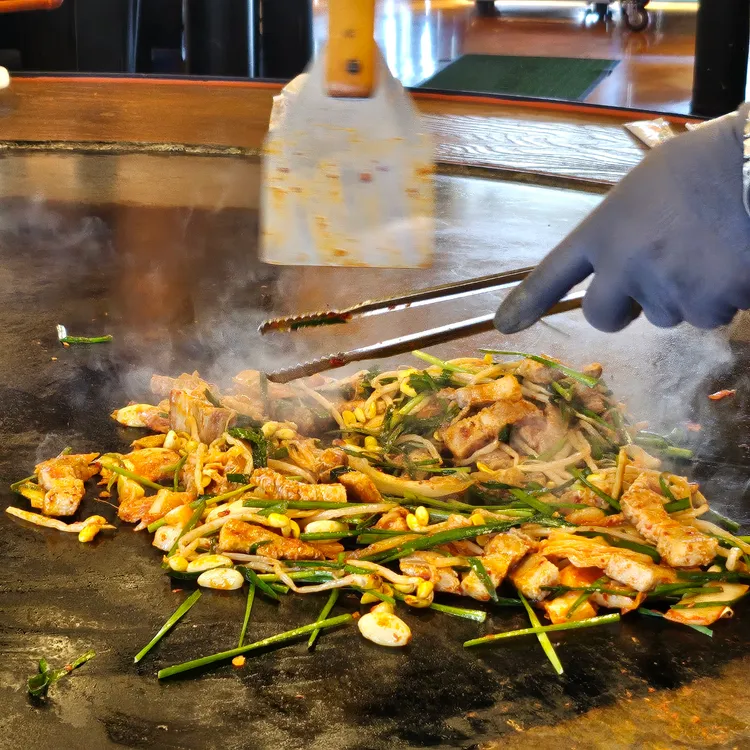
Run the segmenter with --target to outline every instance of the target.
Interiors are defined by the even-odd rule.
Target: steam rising
[[[152,373],[175,375],[198,368],[208,380],[226,385],[240,369],[274,370],[293,363],[485,313],[497,307],[499,295],[485,294],[339,326],[261,337],[256,326],[267,317],[349,305],[356,302],[535,263],[601,199],[572,191],[465,178],[442,177],[437,181],[440,210],[436,264],[429,271],[401,270],[267,267],[257,262],[257,164],[226,159],[201,159],[200,179],[211,185],[187,186],[181,195],[168,199],[163,207],[122,205],[101,209],[85,203],[73,208],[49,204],[38,198],[6,202],[0,213],[0,252],[4,258],[1,281],[23,293],[37,266],[35,300],[18,309],[19,320],[36,304],[41,315],[30,337],[54,336],[54,323],[64,323],[73,333],[114,333],[116,342],[104,352],[92,352],[86,366],[118,381],[111,395],[139,400],[150,398],[148,384]],[[730,364],[732,358],[727,331],[708,333],[685,326],[660,331],[641,319],[619,334],[602,334],[590,328],[579,312],[554,317],[517,336],[507,337],[495,333],[435,348],[437,356],[464,356],[482,346],[548,353],[579,367],[596,359],[604,365],[606,381],[635,417],[649,420],[654,427],[672,426],[689,418],[692,399],[708,377]],[[186,163],[181,158],[137,157],[140,168],[174,186]],[[379,364],[382,368],[415,363],[408,354]],[[63,360],[73,360],[73,354],[57,352]],[[79,397],[71,400],[71,408],[81,406]],[[367,365],[350,366],[341,374]]]

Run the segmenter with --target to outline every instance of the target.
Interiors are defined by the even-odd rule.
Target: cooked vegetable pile
[[[269,383],[259,371],[242,371],[225,390],[195,374],[151,379],[157,404],[131,404],[112,413],[120,424],[150,431],[134,441],[130,453],[64,454],[37,465],[33,476],[12,485],[40,514],[9,507],[8,512],[27,521],[77,533],[83,543],[112,527],[99,515],[69,524],[55,518],[75,516],[89,480],[99,480],[101,497],[116,497],[119,518],[152,535],[167,575],[209,589],[249,591],[238,648],[161,670],[162,678],[227,658],[241,665],[246,652],[306,636],[311,648],[321,631],[356,621],[362,636],[382,646],[405,646],[411,639],[408,608],[429,608],[484,623],[487,606],[518,606],[527,608],[532,626],[519,632],[484,635],[480,624],[468,647],[535,633],[558,673],[563,669],[545,632],[610,623],[635,610],[711,633],[707,626],[732,614],[732,605],[748,591],[750,545],[732,522],[711,511],[697,484],[662,468],[662,460],[689,458],[690,452],[632,422],[606,386],[598,363],[578,372],[549,357],[505,351],[446,361],[415,351],[422,367],[364,371],[342,380],[317,377],[285,386]],[[243,643],[255,594],[278,598],[289,594],[331,593],[317,622],[254,644]],[[341,588],[359,592],[370,612],[331,616]],[[181,606],[137,657],[137,662],[197,602],[198,591]],[[448,595],[487,604],[459,607]],[[552,623],[541,624],[536,609]]]

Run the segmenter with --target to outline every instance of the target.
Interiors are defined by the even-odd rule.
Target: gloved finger
[[[584,255],[578,235],[581,230],[577,230],[546,256],[532,274],[505,298],[497,311],[494,322],[497,329],[502,333],[511,334],[527,328],[537,321],[572,288],[592,273],[593,268]]]
[[[636,288],[630,293],[642,308],[644,314],[650,323],[658,327],[667,328],[679,325],[683,320],[682,312],[679,304],[674,300],[670,286],[660,275],[657,271],[653,270],[651,272],[638,274],[633,280]]]
[[[733,275],[733,279],[726,292],[723,296],[725,303],[740,310],[750,309],[750,273],[742,269]]]
[[[641,310],[639,305],[615,283],[605,276],[600,274],[595,274],[592,282],[586,292],[583,302],[583,311],[586,318],[591,325],[604,332],[613,332],[621,330],[638,317]]]
[[[727,325],[731,322],[737,312],[737,308],[724,301],[715,301],[707,302],[699,300],[694,300],[687,304],[683,308],[683,314],[684,320],[697,328],[704,329],[711,329]]]
[[[639,302],[640,303],[644,314],[652,325],[662,328],[667,328],[674,327],[683,322],[683,316],[676,306],[661,304],[650,299]]]

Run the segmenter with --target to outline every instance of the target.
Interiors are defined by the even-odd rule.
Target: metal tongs
[[[375,301],[366,301],[345,309],[322,311],[267,320],[258,327],[260,333],[297,331],[305,328],[346,323],[355,318],[368,317],[499,289],[515,287],[533,271],[534,266],[512,271],[489,275],[461,282],[442,285]],[[469,319],[342,352],[330,354],[267,374],[269,380],[276,383],[284,383],[347,365],[352,362],[389,357],[493,330],[494,312]],[[544,315],[551,315],[579,308],[584,295],[583,291],[569,293]]]

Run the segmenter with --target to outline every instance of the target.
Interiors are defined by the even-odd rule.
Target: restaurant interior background
[[[379,0],[377,36],[388,63],[405,85],[478,93],[576,100],[612,106],[681,113],[691,112],[699,2],[675,0],[631,0],[589,3],[567,0]],[[46,0],[61,5],[53,10],[0,14],[0,63],[15,72],[49,72],[170,74],[288,79],[300,72],[309,57],[326,38],[327,0]],[[734,70],[747,47],[748,28],[729,29],[726,17],[707,21],[708,55],[721,54],[734,45]],[[715,0],[713,6],[743,13],[739,0]],[[728,106],[709,101],[698,114],[712,115]],[[19,0],[0,0],[0,8],[13,6]],[[740,72],[744,91],[746,64]],[[726,43],[726,34],[738,36]],[[715,60],[706,65],[715,70]]]

